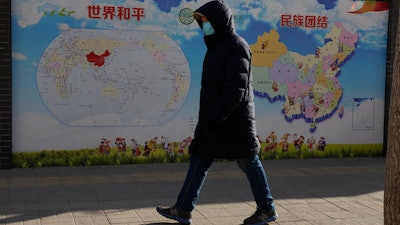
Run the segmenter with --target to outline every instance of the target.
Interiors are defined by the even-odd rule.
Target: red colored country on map
[[[110,54],[110,53],[107,49],[103,54],[99,55],[95,54],[92,50],[88,55],[86,55],[88,63],[89,62],[94,63],[95,66],[103,66],[105,62],[105,58],[109,56]]]

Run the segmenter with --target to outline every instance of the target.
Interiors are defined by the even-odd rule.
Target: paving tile
[[[175,224],[175,222],[156,213],[155,207],[172,205],[175,201],[185,176],[188,163],[180,164],[145,164],[81,167],[67,167],[12,169],[0,170],[0,225],[152,225]],[[383,210],[385,163],[385,158],[351,158],[345,159],[272,160],[263,162],[274,197],[279,219],[269,225],[340,225],[346,224],[383,225]],[[253,214],[257,207],[254,201],[249,184],[244,173],[240,170],[235,162],[214,162],[211,168],[192,218],[193,224],[200,225],[237,225],[242,223],[244,219]]]

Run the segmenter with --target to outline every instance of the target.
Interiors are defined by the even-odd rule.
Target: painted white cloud
[[[15,59],[24,61],[28,59],[27,58],[24,54],[16,52],[12,52],[12,58]]]
[[[58,27],[59,29],[65,31],[63,30],[67,30],[71,27],[67,24],[65,23],[62,23],[58,24]]]
[[[346,21],[346,28],[352,32],[357,32],[362,31],[361,35],[359,36],[360,40],[361,47],[365,48],[372,47],[380,47],[378,48],[386,47],[387,41],[387,37],[382,35],[382,34],[387,32],[388,20],[388,11],[382,12],[371,12],[363,14],[356,14],[348,13],[351,9],[352,1],[339,1],[338,7],[338,18]]]
[[[13,1],[11,2],[12,10],[12,16],[16,17],[17,18],[17,22],[20,27],[25,28],[30,25],[32,25],[38,23],[41,17],[41,15],[37,12],[37,8],[38,2],[34,3],[22,1]]]
[[[60,10],[64,7],[66,11],[74,11],[70,16],[80,20],[89,22],[88,13],[87,8],[82,6],[94,4],[105,5],[115,4],[117,6],[124,6],[141,7],[145,8],[145,18],[139,22],[133,19],[128,21],[106,20],[98,20],[97,27],[103,29],[111,28],[125,29],[150,28],[162,31],[168,28],[167,32],[175,36],[187,39],[199,35],[197,23],[193,23],[190,25],[183,25],[178,20],[179,11],[183,8],[190,8],[194,10],[209,1],[207,0],[189,1],[183,0],[180,5],[171,9],[170,13],[162,12],[154,2],[149,0],[144,2],[136,1],[122,1],[111,3],[94,3],[90,0],[80,1],[50,0],[35,1],[17,0],[12,1],[12,15],[17,18],[18,25],[24,28],[28,26],[38,24],[45,11]],[[387,23],[388,13],[386,12],[359,14],[350,14],[354,2],[346,0],[339,0],[335,8],[328,11],[320,4],[316,4],[316,0],[289,1],[265,0],[261,1],[247,0],[229,1],[233,15],[245,14],[247,19],[236,28],[241,29],[249,23],[250,17],[256,20],[266,21],[276,28],[282,14],[315,15],[325,15],[329,18],[335,18],[335,20],[330,20],[330,23],[337,22],[345,22],[346,29],[355,32],[362,30],[364,35],[360,37],[362,42],[361,45],[383,47],[386,45],[386,37],[382,37],[382,33],[387,29]],[[87,23],[83,22],[79,25],[84,29]],[[321,37],[316,37],[316,40],[321,40]],[[163,21],[162,26],[158,21]]]
[[[235,11],[232,13],[242,13],[247,11],[250,16],[256,20],[265,21],[269,23],[273,28],[277,28],[282,14],[327,16],[329,21],[328,28],[332,26],[334,22],[342,22],[345,26],[346,29],[354,33],[362,31],[360,38],[361,47],[386,47],[386,37],[381,35],[387,31],[388,12],[373,12],[362,14],[355,14],[349,13],[352,9],[354,2],[346,0],[339,0],[337,5],[334,9],[326,10],[322,4],[316,4],[316,0],[288,1],[267,0],[261,1],[246,0],[232,2],[232,8],[239,9],[242,11]],[[316,36],[316,40],[322,41],[324,37],[320,37]],[[305,29],[306,32],[311,32],[311,29]]]

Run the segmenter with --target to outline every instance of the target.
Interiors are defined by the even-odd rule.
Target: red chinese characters
[[[308,28],[323,28],[323,29],[327,28],[328,22],[328,17],[324,16],[303,15],[295,15],[283,14],[285,15],[281,15],[280,26],[282,27],[297,28],[301,27]]]
[[[145,17],[144,10],[144,8],[132,8],[120,6],[112,6],[104,5],[106,6],[94,5],[90,5],[87,7],[88,13],[88,17],[92,19],[97,19],[112,20],[116,19],[121,20],[129,20],[132,18],[136,18],[137,21],[140,21],[141,17]]]

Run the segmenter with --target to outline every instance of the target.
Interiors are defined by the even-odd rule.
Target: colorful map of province
[[[315,49],[314,54],[306,55],[288,51],[285,44],[279,42],[279,34],[273,29],[269,34],[265,32],[262,36],[259,36],[256,43],[250,46],[253,52],[253,58],[255,58],[252,63],[253,70],[255,95],[262,98],[267,98],[270,102],[283,101],[282,111],[288,121],[295,119],[303,118],[306,122],[312,123],[312,129],[316,129],[315,123],[321,122],[334,114],[338,108],[343,92],[340,82],[337,78],[340,74],[341,68],[352,56],[356,48],[358,40],[358,34],[347,31],[341,23],[335,23],[325,38],[325,44]]]
[[[251,49],[253,53],[252,60],[252,66],[265,66],[271,68],[273,67],[273,62],[277,60],[288,51],[286,45],[279,41],[280,36],[276,30],[271,30],[270,34],[266,32],[261,36],[258,36],[256,43],[250,46],[250,50]]]
[[[96,54],[92,51],[87,55],[86,56],[88,62],[92,63],[96,66],[103,66],[105,63],[105,58],[111,55],[111,54],[107,49],[103,54],[99,55]]]

